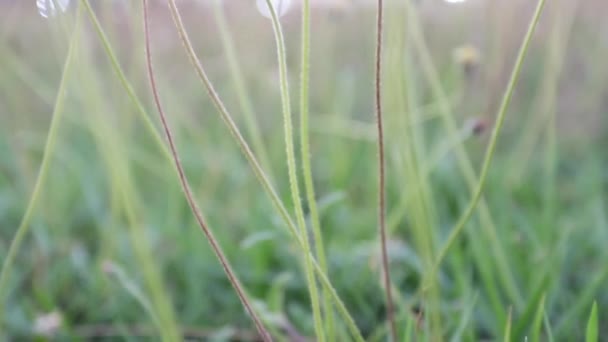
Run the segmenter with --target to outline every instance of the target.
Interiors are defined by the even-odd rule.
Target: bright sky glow
[[[292,0],[271,0],[273,6],[279,17],[283,15],[288,11],[292,4]],[[257,9],[264,17],[271,18],[271,15],[267,5],[267,0],[256,0]]]
[[[37,0],[36,5],[39,13],[42,17],[47,18],[54,16],[60,12],[65,12],[70,4],[70,0]]]

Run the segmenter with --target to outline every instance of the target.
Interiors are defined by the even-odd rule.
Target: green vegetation
[[[249,1],[244,7],[149,2],[150,51],[158,93],[195,203],[188,205],[151,91],[145,53],[142,0],[116,5],[79,0],[64,14],[43,21],[27,6],[5,4],[7,19],[0,26],[0,169],[0,340],[54,340],[102,338],[109,340],[260,340],[252,316],[278,341],[297,341],[303,337],[324,341],[387,341],[390,335],[378,227],[378,163],[374,100],[375,6],[343,10],[293,9],[284,17],[263,18]],[[514,33],[514,47],[501,46],[499,33],[487,32],[489,44],[451,56],[461,33],[440,27],[435,33],[414,0],[385,11],[382,56],[382,86],[386,179],[386,223],[390,279],[399,341],[523,341],[602,340],[607,328],[608,236],[602,120],[578,136],[560,121],[565,97],[572,115],[602,108],[606,72],[598,61],[606,52],[591,39],[576,2],[525,10],[525,24]],[[594,74],[566,88],[569,60],[592,61],[597,58]],[[207,239],[214,236],[222,251],[212,249]],[[202,216],[196,218],[190,209],[198,207]],[[237,278],[230,281],[225,271],[232,270]],[[454,28],[463,19],[454,13]]]

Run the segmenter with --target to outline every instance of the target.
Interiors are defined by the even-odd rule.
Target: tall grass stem
[[[41,163],[34,187],[26,208],[25,212],[10,244],[0,272],[0,327],[4,324],[5,303],[5,299],[8,283],[8,279],[11,272],[17,254],[24,240],[30,229],[32,217],[40,199],[41,191],[45,184],[48,177],[52,158],[55,152],[58,138],[59,129],[64,113],[65,93],[73,59],[74,52],[78,43],[80,28],[81,9],[79,7],[74,26],[72,29],[72,35],[63,67],[63,69],[52,114]]]
[[[175,0],[166,0],[168,1],[173,20],[181,40],[188,56],[199,78],[204,85],[209,95],[220,114],[221,117],[228,127],[235,141],[236,141],[266,193],[269,195],[272,203],[279,212],[281,217],[287,225],[298,246],[304,253],[303,257],[309,259],[315,271],[326,291],[329,291],[338,311],[344,320],[348,329],[355,341],[364,341],[364,340],[352,317],[349,313],[344,304],[331,284],[330,280],[317,262],[312,253],[306,247],[302,237],[291,217],[271,184],[269,180],[235,123],[213,86],[195,52],[187,32],[180,14]]]
[[[385,178],[386,174],[385,167],[385,155],[383,118],[382,107],[382,59],[383,13],[384,11],[383,0],[378,0],[377,4],[376,33],[376,39],[375,46],[376,50],[375,61],[375,103],[377,130],[378,166],[378,222],[379,236],[381,247],[383,276],[386,295],[386,303],[387,319],[389,324],[392,341],[397,342],[397,331],[394,316],[394,306],[392,296],[392,289],[390,277],[390,266],[387,243],[386,222],[386,209]]]
[[[156,83],[151,57],[149,23],[147,4],[147,0],[142,0],[142,4],[144,13],[144,26],[145,48],[147,71],[154,100],[171,153],[176,168],[179,175],[179,180],[186,199],[197,222],[207,239],[217,257],[229,280],[246,310],[252,319],[261,338],[266,342],[272,341],[272,337],[265,327],[262,321],[254,309],[252,303],[234,272],[219,243],[215,237],[212,231],[205,222],[201,211],[198,207],[180,159],[174,139],[172,131],[169,126],[164,110],[161,103]]]
[[[482,195],[487,178],[490,166],[496,147],[499,135],[502,129],[507,110],[511,101],[513,91],[518,80],[523,63],[525,57],[534,32],[544,7],[546,0],[539,0],[523,41],[518,53],[513,69],[499,108],[495,123],[484,158],[478,182],[474,194],[467,207],[453,229],[438,255],[435,266],[436,272],[441,262],[466,225],[473,213]]]
[[[293,127],[287,69],[287,58],[283,34],[280,22],[277,13],[271,0],[265,0],[269,10],[277,48],[277,58],[279,66],[280,90],[284,125],[285,145],[287,161],[288,175],[292,200],[295,208],[296,218],[304,244],[305,253],[310,254],[312,251],[307,227],[303,211],[298,180],[294,142]],[[314,274],[310,261],[307,257],[305,260],[305,270],[310,298],[316,337],[319,342],[323,342],[326,340],[323,328],[317,283]]]

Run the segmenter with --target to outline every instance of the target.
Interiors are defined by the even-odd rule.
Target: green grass
[[[415,6],[386,9],[382,81],[385,132],[388,250],[398,338],[404,341],[468,341],[487,340],[540,341],[601,340],[605,336],[608,274],[606,185],[603,133],[570,139],[559,122],[567,68],[583,43],[590,49],[580,58],[597,63],[594,76],[576,85],[586,91],[570,110],[602,109],[601,50],[584,34],[589,28],[576,15],[576,4],[564,7],[548,6],[541,17],[542,30],[535,35],[523,60],[512,51],[482,51],[482,56],[503,56],[507,76],[514,65],[521,66],[520,81],[503,79],[494,87],[508,92],[503,105],[473,79],[493,72],[483,60],[470,75],[450,59],[455,32],[434,32]],[[298,335],[330,341],[389,340],[377,218],[377,151],[373,109],[374,11],[368,7],[340,13],[294,11],[274,23],[258,14],[251,3],[241,9],[213,7],[205,11],[180,3],[184,26],[178,35],[167,7],[151,4],[151,44],[158,88],[194,198],[259,316],[275,341],[293,341]],[[256,340],[257,332],[196,222],[185,199],[153,103],[146,72],[141,3],[128,3],[123,10],[94,1],[99,27],[82,7],[78,26],[75,6],[56,20],[42,20],[20,5],[11,10],[25,20],[1,22],[0,58],[7,67],[0,69],[0,259],[4,265],[0,277],[0,339],[34,339],[36,318],[56,310],[63,319],[54,339],[179,340],[179,334],[198,340]],[[461,127],[487,103],[495,103],[486,116],[500,115],[490,134],[474,135]],[[191,51],[183,50],[183,38],[190,39]],[[514,40],[524,42],[523,31]]]

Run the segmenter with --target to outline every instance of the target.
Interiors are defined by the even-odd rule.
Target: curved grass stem
[[[229,263],[212,231],[205,222],[201,211],[198,207],[181,162],[179,156],[172,132],[167,121],[166,115],[162,106],[156,84],[151,58],[149,24],[148,19],[147,0],[142,0],[144,24],[145,50],[147,69],[150,85],[154,100],[171,153],[176,168],[179,175],[179,180],[186,199],[197,222],[207,239],[233,287],[246,310],[252,319],[262,339],[267,342],[272,341],[272,337],[255,311],[249,298]]]
[[[219,96],[208,77],[194,50],[180,14],[175,0],[167,0],[168,2],[172,17],[181,40],[188,56],[199,78],[205,87],[211,99],[234,139],[241,151],[248,161],[255,175],[288,228],[293,237],[296,241],[298,246],[303,252],[303,257],[309,260],[325,291],[329,292],[337,310],[343,319],[348,329],[355,341],[364,341],[362,335],[351,316],[326,275],[308,248],[307,250],[303,239],[296,225],[274,189],[265,173],[235,123]]]
[[[8,278],[11,272],[17,254],[31,226],[31,221],[35,210],[39,202],[42,189],[47,180],[50,168],[50,163],[56,148],[59,128],[64,114],[64,107],[66,87],[67,82],[71,69],[74,53],[78,42],[80,27],[81,8],[79,8],[65,61],[53,111],[42,158],[37,178],[25,212],[12,240],[2,266],[0,273],[0,327],[3,323],[4,303],[6,288],[8,285]]]
[[[117,75],[121,84],[127,93],[127,95],[135,107],[138,114],[145,127],[151,134],[154,140],[167,160],[171,160],[171,154],[163,139],[151,118],[148,114],[142,103],[137,96],[133,88],[127,78],[111,46],[110,42],[88,0],[81,0],[93,25],[94,30],[95,30],[110,61],[112,67]]]
[[[412,13],[407,18],[415,49],[420,56],[421,68],[425,78],[429,84],[431,91],[438,101],[440,116],[455,154],[457,165],[464,178],[471,197],[473,197],[479,178],[463,145],[460,141],[458,128],[449,98],[443,86],[437,69],[433,62],[429,48],[425,41],[424,35],[416,7],[408,0],[406,4],[408,13]],[[516,308],[521,308],[524,302],[502,244],[497,233],[497,229],[487,202],[482,195],[477,206],[479,210],[479,218],[483,233],[490,243],[490,247],[499,278],[506,293]],[[476,260],[476,263],[480,264],[487,261]],[[486,285],[490,288],[495,286]]]
[[[275,190],[222,102],[207,76],[194,51],[178,11],[175,1],[168,0],[171,13],[182,42],[199,78],[205,86],[213,102],[237,144],[248,161],[256,177],[262,186],[281,218],[286,224],[297,243],[298,247],[304,250],[304,245],[296,226]],[[101,41],[113,69],[116,73],[129,98],[136,108],[137,112],[144,124],[144,128],[149,131],[166,158],[171,161],[171,155],[161,136],[135,93],[119,63],[106,35],[90,5],[87,0],[81,0],[84,4],[98,37]],[[343,319],[354,340],[363,342],[364,340],[354,321],[326,275],[314,258],[313,254],[307,254],[303,256],[310,259],[314,269],[325,290],[329,292],[336,308]]]
[[[545,4],[547,0],[539,0],[523,41],[518,53],[512,72],[500,105],[495,123],[484,158],[478,182],[474,194],[467,207],[450,234],[446,242],[439,252],[433,271],[436,272],[447,253],[462,231],[474,212],[477,205],[482,195],[488,174],[488,171],[496,148],[498,137],[502,129],[507,110],[511,101],[513,91],[518,80],[523,62],[525,57],[533,34]]]
[[[251,140],[254,151],[259,157],[260,163],[265,169],[270,180],[275,181],[271,168],[271,164],[266,146],[262,137],[260,126],[256,121],[257,120],[250,95],[247,90],[240,64],[238,60],[233,38],[230,31],[223,8],[223,2],[216,0],[214,6],[214,12],[218,29],[226,57],[230,73],[234,86],[237,99],[242,112],[248,134]]]

